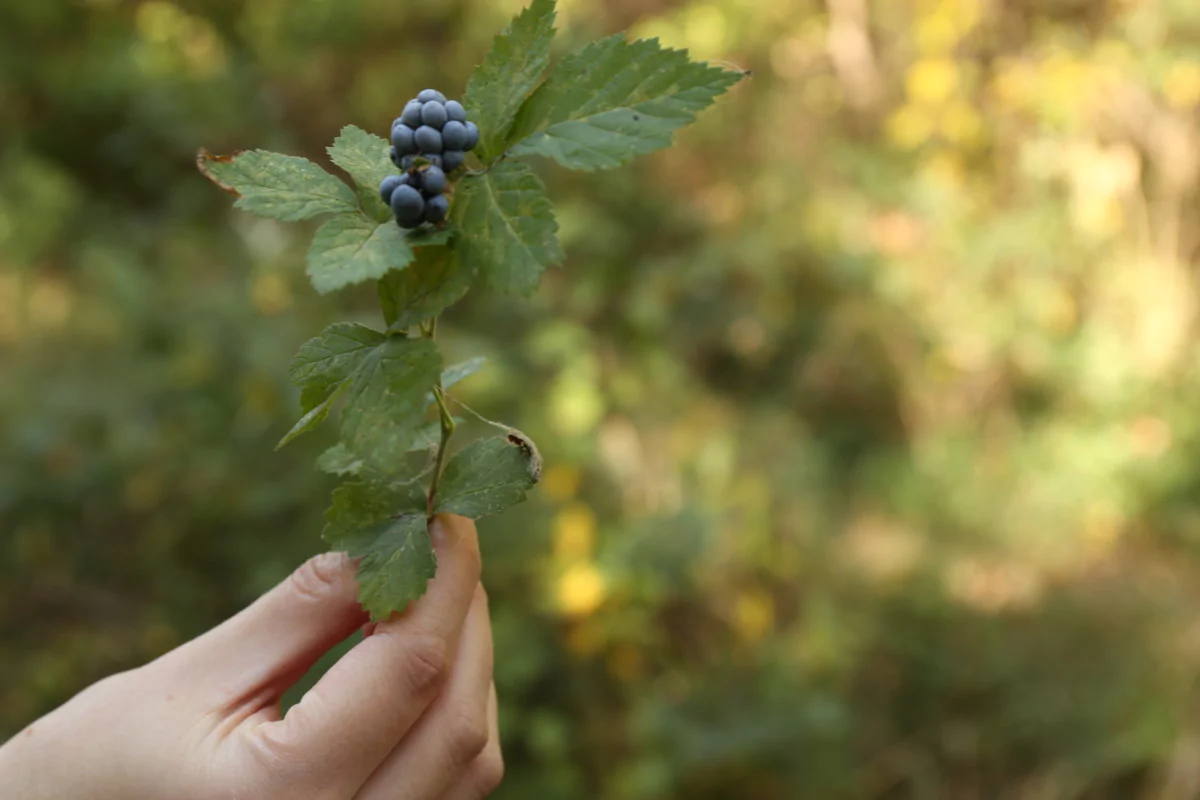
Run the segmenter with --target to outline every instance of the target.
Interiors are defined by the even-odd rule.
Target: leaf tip
[[[196,153],[196,164],[199,171],[202,175],[219,188],[228,193],[240,197],[240,193],[232,186],[222,181],[214,175],[209,167],[210,163],[223,164],[232,163],[234,159],[244,151],[239,150],[227,155],[215,155],[202,146]]]
[[[533,484],[539,483],[541,478],[543,461],[539,451],[533,441],[518,430],[510,428],[507,438],[509,442],[518,447],[527,458],[529,474]]]

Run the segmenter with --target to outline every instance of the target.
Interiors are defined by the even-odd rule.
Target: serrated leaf
[[[338,215],[323,224],[316,233],[308,254],[307,271],[315,290],[323,294],[368,280],[381,278],[390,270],[402,268],[413,260],[413,252],[402,229],[392,222],[379,222],[360,213]]]
[[[327,150],[332,161],[346,171],[354,180],[358,188],[358,196],[363,207],[376,221],[385,222],[391,219],[391,212],[379,195],[379,186],[385,177],[396,172],[389,156],[389,145],[386,140],[352,125],[347,125]]]
[[[383,334],[360,324],[344,322],[330,325],[318,336],[305,343],[289,365],[289,375],[294,385],[306,389],[313,386],[334,386],[348,379],[358,367],[366,353],[383,343],[388,338]],[[327,394],[320,396],[318,402],[323,401]],[[313,407],[306,403],[306,411]]]
[[[745,75],[739,72],[690,61],[686,51],[661,48],[656,39],[627,42],[619,35],[597,41],[563,60],[521,108],[508,139],[517,143],[508,150],[513,155],[535,154],[548,157],[571,169],[589,170],[617,167],[638,156],[670,145],[673,131],[693,121],[696,114]]]
[[[515,116],[529,94],[533,90],[549,62],[551,43],[555,34],[554,23],[556,15],[554,0],[535,0],[532,4],[515,17],[507,28],[494,39],[491,50],[470,77],[464,99],[469,118],[480,127],[480,142],[476,150],[482,159],[490,160],[504,151],[507,142],[507,134]]]
[[[525,500],[528,491],[537,481],[541,466],[532,448],[514,443],[510,438],[494,437],[475,441],[451,458],[445,467],[436,499],[435,511],[453,513],[475,519],[504,510]]]
[[[320,471],[339,476],[357,475],[362,471],[363,461],[343,443],[339,442],[322,453],[315,464]],[[409,452],[426,451],[439,444],[441,432],[439,421],[432,421],[423,424],[417,431]],[[455,418],[456,424],[463,421],[459,418]]]
[[[311,411],[314,403],[324,402],[330,394],[344,386],[346,403],[341,416],[342,442],[372,471],[390,475],[403,466],[403,456],[412,449],[426,406],[424,398],[436,383],[442,368],[441,356],[432,340],[390,337],[354,323],[340,323],[329,327],[319,336],[306,343],[293,361],[290,371],[293,382],[301,388],[307,411]]]
[[[367,355],[352,379],[341,420],[343,441],[362,458],[367,468],[390,475],[404,465],[403,455],[411,450],[426,407],[424,397],[435,383],[442,368],[442,360],[432,340],[392,337]]]
[[[556,234],[558,226],[545,187],[528,166],[519,162],[505,161],[484,174],[464,178],[458,186],[450,215],[459,231],[458,244],[455,249],[466,270],[477,273],[492,287],[508,294],[529,294],[535,289],[542,271],[560,262],[563,256]]]
[[[357,474],[362,466],[361,460],[348,448],[344,444],[339,442],[322,453],[317,462],[317,468],[323,472],[340,476]]]
[[[284,221],[295,221],[309,218],[325,213],[340,213],[356,210],[357,204],[354,192],[343,182],[306,159],[258,150],[240,152],[230,156],[214,156],[206,151],[201,151],[198,164],[205,175],[220,187],[240,195],[234,207],[260,215]]]
[[[301,405],[304,415],[275,447],[279,449],[298,436],[313,429],[326,419],[338,395],[348,386],[349,378],[368,351],[384,341],[384,335],[355,323],[340,323],[329,327],[319,336],[305,343],[290,365],[289,371],[293,384],[301,388]]]
[[[469,288],[473,274],[453,252],[444,248],[423,248],[417,251],[415,261],[405,269],[388,272],[378,283],[378,292],[386,323],[393,330],[405,329],[431,318],[459,300]]]
[[[374,621],[382,620],[419,598],[436,572],[436,561],[427,530],[426,503],[420,485],[415,483],[396,486],[382,486],[361,482],[350,482],[334,490],[331,507],[326,513],[326,524],[322,536],[333,548],[344,551],[358,560],[359,601]]]

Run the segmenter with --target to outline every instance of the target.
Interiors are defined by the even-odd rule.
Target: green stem
[[[447,399],[440,374],[433,391],[438,407],[441,434],[428,495],[427,508],[427,513],[432,515],[434,510],[437,492],[439,486],[446,453],[449,441],[454,432],[456,426],[447,404]],[[429,323],[421,326],[422,335],[433,340],[436,334],[438,318],[434,317]]]
[[[447,405],[444,389],[440,378],[434,389],[434,395],[438,404],[441,429],[441,435],[428,497],[428,513],[432,515],[438,487],[440,482],[445,455],[449,440],[455,429],[455,423]]]

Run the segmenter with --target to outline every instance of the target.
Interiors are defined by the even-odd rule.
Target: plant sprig
[[[201,171],[219,187],[239,197],[234,207],[286,222],[325,217],[307,254],[307,272],[316,291],[327,293],[368,281],[376,281],[384,329],[337,322],[302,346],[289,371],[300,392],[302,415],[279,446],[321,425],[339,404],[340,441],[321,456],[317,466],[345,479],[334,492],[322,537],[332,546],[358,558],[359,599],[374,621],[385,618],[422,595],[437,566],[427,533],[427,519],[441,511],[479,518],[522,502],[542,471],[537,448],[519,431],[499,425],[508,434],[476,440],[451,455],[449,445],[458,425],[450,409],[450,386],[481,368],[481,358],[446,368],[435,341],[439,316],[475,285],[522,297],[535,291],[543,271],[563,261],[554,212],[543,183],[520,156],[543,156],[575,171],[614,168],[671,143],[672,135],[747,73],[689,60],[686,51],[665,49],[655,40],[626,41],[618,35],[595,42],[550,67],[556,12],[554,0],[533,0],[494,41],[491,50],[469,79],[463,105],[479,129],[478,165],[451,177],[447,194],[453,197],[447,222],[406,231],[398,226],[375,189],[393,169],[386,140],[352,125],[345,127],[328,150],[330,160],[351,175],[352,187],[306,159],[258,150],[217,157],[202,149],[197,160]],[[431,456],[433,467],[413,468],[414,452]]]

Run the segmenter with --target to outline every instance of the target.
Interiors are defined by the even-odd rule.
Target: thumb
[[[358,603],[354,562],[344,553],[329,552],[315,556],[244,610],[171,654],[192,685],[204,685],[218,690],[224,696],[245,697],[254,694],[261,703],[264,689],[280,696],[294,681],[299,679],[324,653],[366,623],[367,616]]]

